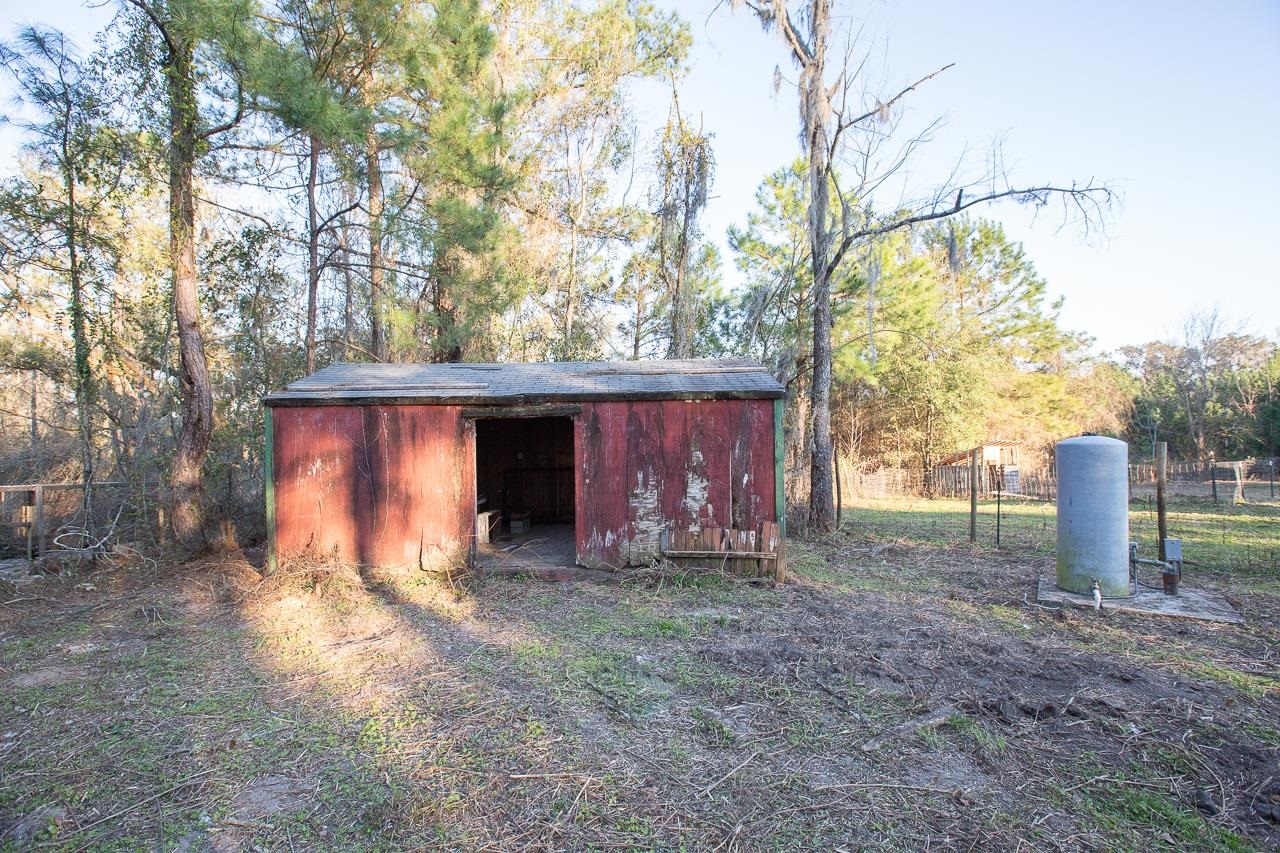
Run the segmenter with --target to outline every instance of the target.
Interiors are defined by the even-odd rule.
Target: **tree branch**
[[[838,122],[838,130],[843,130],[858,124],[867,119],[880,114],[894,106],[901,99],[924,83],[955,66],[954,61],[921,78],[901,91],[885,102],[878,102],[875,108],[851,120]]]
[[[1048,197],[1055,194],[1073,199],[1082,207],[1081,199],[1102,196],[1094,204],[1099,207],[1111,201],[1115,193],[1107,186],[1063,187],[1047,185],[1021,189],[1011,188],[998,192],[993,192],[967,200],[962,200],[962,193],[957,195],[957,204],[939,210],[936,205],[932,211],[906,216],[902,216],[881,224],[850,231],[843,235],[827,267],[827,275],[833,274],[850,248],[859,240],[889,233],[921,223],[946,219],[972,207],[1008,198],[1014,198],[1021,202],[1033,202],[1039,205],[1048,204]]]
[[[243,118],[245,110],[245,101],[242,83],[237,72],[236,85],[236,96],[237,106],[234,115],[223,123],[207,129],[199,134],[199,138],[206,140],[220,133],[230,130],[238,125]]]
[[[142,0],[127,0],[127,2],[139,9],[149,18],[161,35],[171,55],[176,55],[178,51],[177,44],[169,32],[167,23],[159,17],[151,7]]]

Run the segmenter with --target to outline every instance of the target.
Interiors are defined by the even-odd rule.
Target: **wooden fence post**
[[[46,545],[44,486],[38,483],[35,487],[35,512],[34,525],[36,549],[36,559],[42,559],[46,551]]]
[[[24,505],[24,511],[29,510],[31,511],[23,517],[26,523],[27,553],[27,558],[30,572],[34,573],[36,554],[35,548],[36,546],[34,516],[34,491],[32,491],[29,498],[32,503]]]
[[[979,449],[975,448],[971,453],[970,470],[970,509],[969,542],[976,543],[977,538],[977,512],[978,490]]]

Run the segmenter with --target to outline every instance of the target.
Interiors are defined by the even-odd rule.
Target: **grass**
[[[463,592],[416,578],[363,580],[358,575],[263,579],[244,563],[95,579],[102,592],[86,595],[71,578],[42,581],[38,597],[0,609],[0,849],[198,849],[211,843],[244,849],[790,849],[974,847],[1012,851],[1063,839],[1089,849],[1241,849],[1280,844],[1248,811],[1280,754],[1280,691],[1274,678],[1280,602],[1252,567],[1219,578],[1226,590],[1255,589],[1250,626],[1209,627],[1136,618],[1049,614],[1021,600],[1023,587],[1048,563],[1045,506],[1011,507],[1009,535],[1026,550],[943,547],[960,505],[882,506],[884,533],[861,508],[851,515],[857,535],[789,543],[791,584],[766,589],[709,576],[565,587],[520,580],[489,581]],[[1269,542],[1271,517],[1248,508],[1228,515],[1218,548]],[[1197,790],[1225,791],[1224,811],[1208,819],[1189,804]],[[955,710],[943,725],[891,735],[906,722],[941,707]],[[26,818],[38,822],[20,844],[4,833]],[[861,746],[886,733],[890,742],[865,754]],[[1197,519],[1205,506],[1177,507]]]
[[[1205,821],[1197,812],[1173,799],[1166,792],[1129,784],[1127,780],[1116,776],[1116,781],[1103,782],[1092,788],[1084,799],[1084,806],[1099,826],[1133,849],[1195,850],[1240,853],[1256,849],[1235,832]]]

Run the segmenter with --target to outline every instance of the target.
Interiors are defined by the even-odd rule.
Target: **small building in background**
[[[267,505],[271,560],[310,555],[387,568],[408,566],[440,570],[465,564],[527,562],[609,569],[651,564],[660,558],[718,564],[740,574],[780,575],[783,559],[782,388],[763,367],[745,358],[670,361],[483,364],[335,364],[266,397]]]
[[[1019,443],[1010,441],[992,441],[977,447],[956,452],[940,460],[934,468],[934,486],[940,493],[948,495],[968,494],[970,488],[969,481],[973,452],[978,451],[979,473],[979,493],[984,495],[1000,491],[1017,494],[1020,490],[1019,465]]]

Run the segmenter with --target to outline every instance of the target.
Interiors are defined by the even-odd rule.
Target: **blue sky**
[[[947,118],[938,140],[911,165],[911,182],[920,189],[942,180],[966,145],[977,156],[1001,137],[1016,183],[1096,178],[1114,183],[1125,195],[1106,237],[1084,240],[1075,228],[1058,229],[1058,219],[1006,205],[985,211],[1025,246],[1054,293],[1065,297],[1064,324],[1095,336],[1102,350],[1175,334],[1187,313],[1216,306],[1257,333],[1280,334],[1280,3],[1268,0],[1207,3],[1103,2],[904,2],[838,3],[841,25],[861,26],[878,75],[890,90],[952,61],[957,65],[909,98],[907,123]],[[730,12],[728,2],[659,0],[691,21],[694,40],[691,74],[681,87],[682,107],[714,134],[718,169],[704,230],[722,244],[728,224],[744,221],[761,178],[798,154],[794,89],[772,92],[775,65],[794,80],[782,43],[744,11]],[[35,7],[8,0],[0,12],[0,31],[9,36],[17,25],[38,20],[64,29],[85,48],[114,6],[89,10],[73,0],[50,0]],[[636,107],[655,129],[665,116],[667,94],[657,86],[636,91]]]
[[[1187,313],[1216,306],[1257,332],[1276,335],[1280,326],[1280,3],[1022,2],[896,2],[839,5],[846,24],[858,24],[888,84],[906,84],[951,61],[957,65],[911,97],[908,120],[948,119],[936,142],[912,167],[914,181],[923,188],[942,179],[966,144],[978,154],[1000,136],[1015,178],[1030,182],[1096,177],[1117,184],[1125,198],[1105,239],[1088,241],[1049,214],[1033,224],[1029,213],[1012,205],[988,209],[1026,249],[1055,294],[1066,296],[1062,319],[1068,327],[1089,332],[1104,350],[1176,333]],[[765,34],[745,10],[708,12],[716,3],[665,2],[693,21],[693,69],[681,92],[682,107],[716,135],[717,179],[705,221],[708,235],[721,236],[729,223],[743,221],[760,178],[798,153],[794,89],[772,96],[774,66],[795,78],[778,34]],[[661,114],[666,103],[644,92],[639,103]]]

